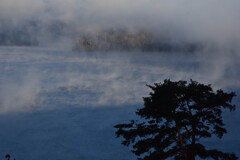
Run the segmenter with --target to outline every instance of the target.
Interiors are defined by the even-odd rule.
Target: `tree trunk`
[[[188,156],[183,144],[183,140],[182,135],[179,128],[178,127],[177,125],[177,129],[179,136],[179,141],[184,155],[184,159],[186,160],[190,160],[188,158]]]

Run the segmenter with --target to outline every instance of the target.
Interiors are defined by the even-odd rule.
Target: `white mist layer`
[[[66,106],[75,106],[79,107],[90,106],[94,107],[109,106],[117,106],[141,104],[143,97],[148,95],[149,89],[144,85],[161,82],[167,78],[174,80],[188,80],[192,79],[205,84],[212,84],[214,89],[225,89],[231,91],[240,87],[238,64],[240,64],[240,56],[236,53],[197,53],[193,54],[175,53],[121,53],[117,52],[109,53],[79,53],[68,51],[62,51],[43,48],[39,48],[1,47],[0,52],[0,113],[30,111],[33,109],[45,109]]]
[[[22,26],[21,31],[27,30],[34,37],[38,40],[40,44],[49,44],[51,40],[51,33],[60,30],[56,35],[63,34],[59,41],[68,41],[70,36],[72,40],[76,40],[83,31],[98,31],[102,29],[117,28],[146,29],[147,31],[157,33],[163,40],[167,40],[179,43],[187,42],[196,43],[200,43],[207,46],[213,44],[222,49],[233,49],[238,50],[240,41],[240,22],[239,18],[240,10],[240,1],[232,0],[227,1],[221,0],[203,0],[199,1],[185,0],[124,0],[70,0],[66,1],[62,0],[36,0],[32,4],[30,0],[21,0],[17,1],[11,0],[1,0],[0,11],[0,21],[5,20],[10,21],[8,28]],[[36,22],[31,26],[26,22]],[[56,39],[53,39],[51,43],[55,43]],[[67,45],[63,43],[61,45]]]

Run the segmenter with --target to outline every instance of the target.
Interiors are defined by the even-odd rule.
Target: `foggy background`
[[[201,83],[211,84],[214,89],[222,89],[226,91],[235,91],[237,95],[234,99],[237,109],[234,114],[224,113],[224,118],[228,132],[221,141],[214,139],[205,142],[210,147],[217,147],[223,151],[234,152],[240,156],[238,148],[240,144],[238,136],[240,120],[239,116],[240,62],[239,44],[240,40],[240,1],[231,0],[227,1],[219,0],[202,1],[182,0],[78,0],[63,1],[59,0],[21,0],[17,1],[11,0],[0,0],[0,136],[0,158],[9,153],[17,159],[35,160],[33,159],[99,159],[108,160],[117,159],[122,160],[135,158],[130,152],[130,148],[121,146],[120,139],[115,138],[113,126],[118,123],[127,122],[134,117],[135,110],[143,105],[142,97],[147,96],[150,90],[144,85],[160,82],[167,78],[174,80],[195,80]],[[142,29],[155,34],[164,42],[175,44],[181,44],[192,43],[201,46],[201,50],[197,50],[193,53],[175,52],[158,52],[154,53],[130,52],[95,52],[89,53],[72,51],[73,44],[80,35],[87,33],[94,33],[107,29],[123,29],[134,30]]]
[[[36,0],[33,2],[29,0],[21,0],[17,1],[11,0],[1,0],[0,11],[0,33],[1,37],[0,44],[38,45],[53,46],[53,42],[59,46],[71,47],[71,43],[80,35],[87,31],[92,32],[98,31],[104,29],[120,28],[135,29],[144,29],[158,35],[165,41],[180,43],[184,43],[189,42],[204,45],[205,48],[217,48],[231,50],[238,49],[240,36],[240,23],[239,18],[240,6],[239,1],[233,0],[228,1],[220,0],[203,1],[179,0],[133,0],[129,1],[125,0],[71,0],[67,1],[59,0]]]

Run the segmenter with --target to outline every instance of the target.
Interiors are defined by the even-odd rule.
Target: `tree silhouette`
[[[220,138],[227,132],[222,119],[222,113],[223,109],[235,110],[235,106],[231,104],[232,99],[235,95],[235,92],[226,93],[221,90],[214,92],[210,85],[204,85],[192,80],[188,83],[185,81],[180,81],[174,82],[169,80],[165,80],[164,83],[157,83],[153,86],[147,85],[152,91],[148,97],[144,97],[144,107],[137,110],[136,114],[142,118],[142,120],[132,120],[131,123],[125,124],[119,124],[114,127],[118,129],[116,132],[117,137],[122,136],[124,139],[121,144],[128,146],[131,144],[133,153],[141,160],[161,160],[169,158],[173,158],[176,160],[193,160],[197,157],[204,159],[209,158],[216,160],[220,159],[225,160],[236,160],[237,158],[234,153],[224,153],[215,149],[207,150],[204,145],[200,143],[200,139],[205,138],[209,138],[214,135]]]

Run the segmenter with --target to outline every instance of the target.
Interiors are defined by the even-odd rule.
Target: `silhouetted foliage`
[[[7,160],[10,160],[11,157],[10,154],[6,154],[5,157]],[[17,160],[15,158],[12,160]]]
[[[5,157],[6,159],[10,160],[10,156],[11,158],[10,154],[6,154]]]
[[[117,137],[122,136],[124,139],[121,144],[128,146],[131,144],[133,153],[141,160],[160,160],[172,157],[176,160],[195,160],[196,156],[203,159],[208,158],[216,160],[236,160],[237,158],[234,153],[224,153],[215,149],[208,150],[199,140],[202,138],[209,138],[214,135],[220,138],[227,132],[222,119],[222,113],[223,109],[235,110],[235,105],[230,104],[235,94],[234,92],[226,93],[221,90],[214,92],[210,85],[205,85],[191,80],[188,84],[186,81],[180,81],[174,82],[166,79],[163,83],[154,84],[153,86],[147,85],[152,91],[148,97],[144,97],[144,106],[135,113],[144,119],[142,121],[132,120],[131,123],[125,124],[119,124],[114,127],[118,129],[116,132]]]

